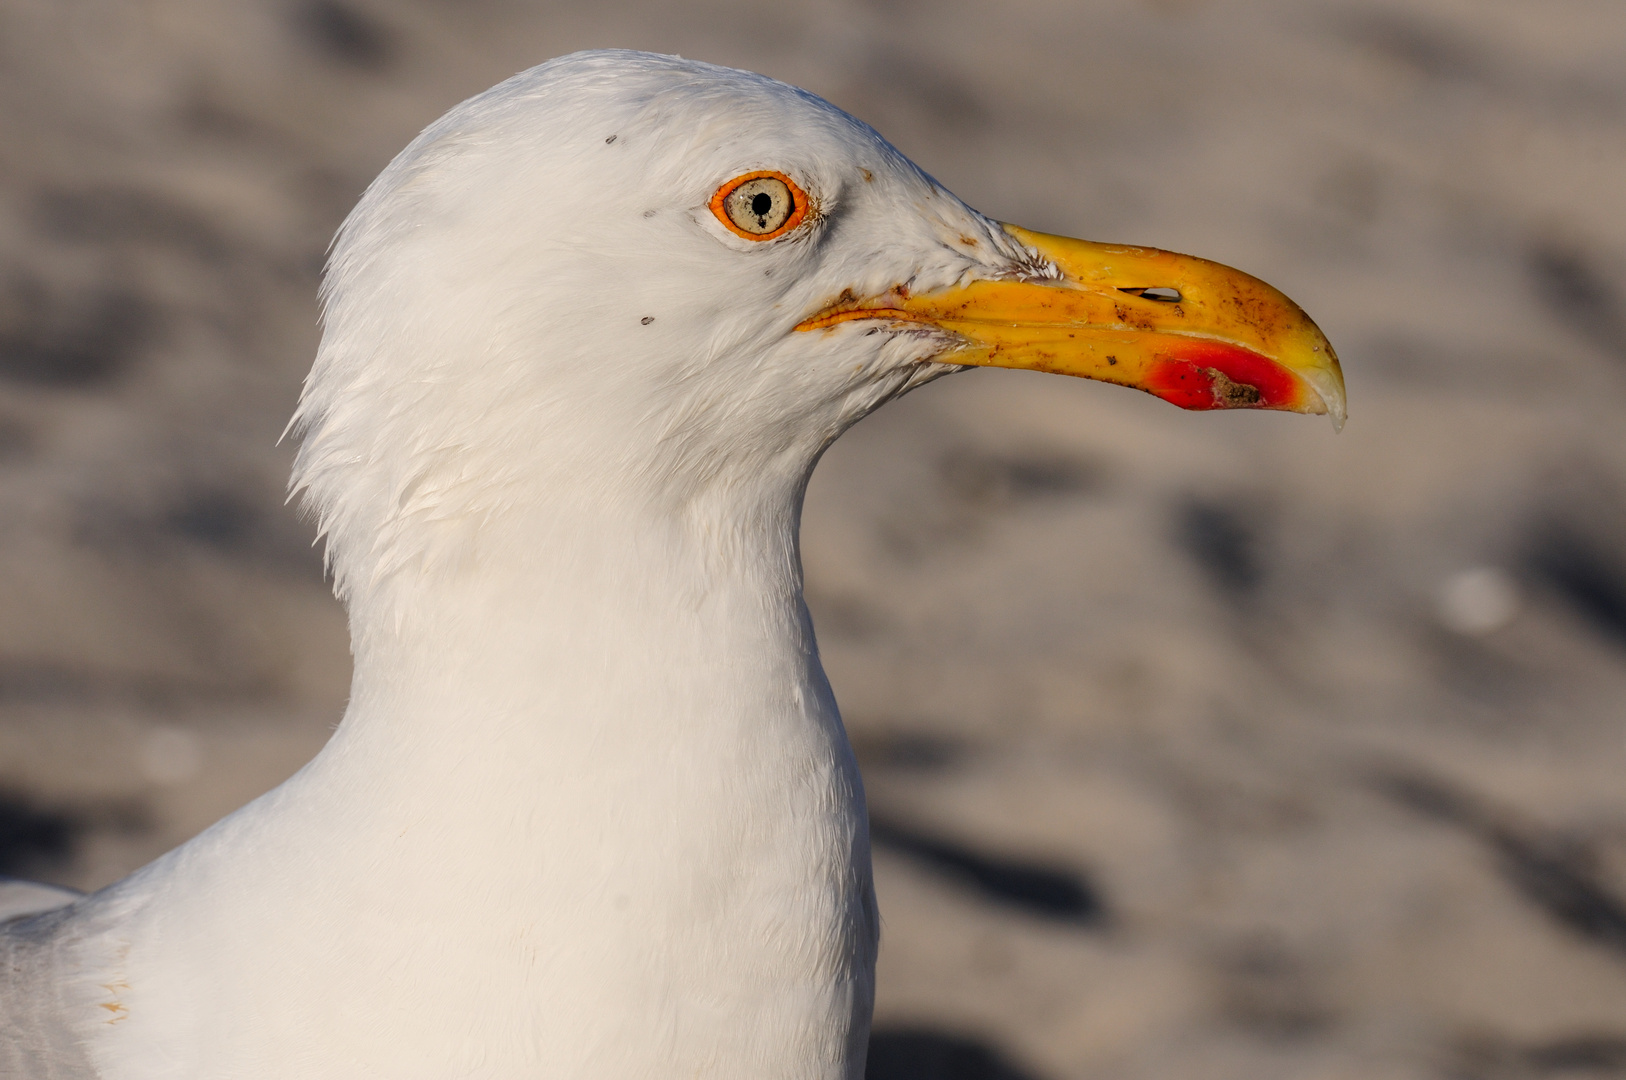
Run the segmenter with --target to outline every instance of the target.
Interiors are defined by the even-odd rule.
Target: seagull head
[[[1191,409],[1264,408],[1343,415],[1343,382],[1332,347],[1299,308],[1269,285],[1218,264],[1152,249],[1089,243],[1005,226],[969,208],[866,125],[814,95],[762,76],[668,56],[608,50],[574,54],[526,71],[456,107],[412,142],[371,186],[336,238],[324,288],[325,334],[292,426],[303,436],[294,480],[318,515],[342,593],[374,586],[405,568],[466,565],[505,534],[518,545],[563,517],[736,512],[738,498],[778,491],[792,511],[818,454],[848,426],[888,400],[935,377],[976,366],[1023,368],[1117,382]]]

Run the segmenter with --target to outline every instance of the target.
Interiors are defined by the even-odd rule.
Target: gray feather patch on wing
[[[0,1076],[10,1080],[98,1080],[85,1049],[69,1028],[64,999],[65,977],[71,970],[68,948],[78,937],[74,895],[68,891],[13,882],[0,883],[0,909],[16,916],[0,923]]]
[[[34,882],[0,878],[0,925],[12,919],[35,914],[61,907],[71,903],[83,894],[67,888]]]

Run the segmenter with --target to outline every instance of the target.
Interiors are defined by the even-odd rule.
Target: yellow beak
[[[945,363],[1031,369],[1095,379],[1141,389],[1187,409],[1258,408],[1329,414],[1339,429],[1345,416],[1344,382],[1336,355],[1324,335],[1296,304],[1268,284],[1221,264],[1155,249],[1102,244],[1037,233],[1006,224],[1008,233],[1061,271],[1057,279],[986,280],[915,296],[901,288],[865,301],[847,297],[797,326],[808,332],[856,319],[900,320],[932,325],[955,334],[963,344],[938,359]]]

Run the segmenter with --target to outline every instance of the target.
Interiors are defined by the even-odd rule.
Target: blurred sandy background
[[[1321,420],[1260,414],[1187,414],[1115,387],[983,371],[932,385],[859,426],[820,467],[805,519],[809,588],[828,667],[864,762],[874,810],[885,933],[873,1078],[1517,1078],[1626,1076],[1626,98],[1626,7],[1617,0],[1180,0],[1073,3],[882,0],[522,3],[510,0],[5,0],[0,5],[0,870],[91,888],[116,879],[296,769],[341,716],[349,672],[344,627],[303,524],[281,502],[290,449],[275,445],[315,346],[317,277],[326,241],[366,183],[416,131],[456,101],[549,56],[589,46],[640,46],[755,69],[809,87],[869,121],[975,207],[1031,228],[1185,250],[1249,269],[1299,299],[1342,351],[1352,419],[1338,438]]]

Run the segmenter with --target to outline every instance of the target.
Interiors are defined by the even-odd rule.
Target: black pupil
[[[752,213],[759,217],[765,217],[772,208],[773,201],[771,196],[765,192],[760,192],[752,198],[751,205]]]

